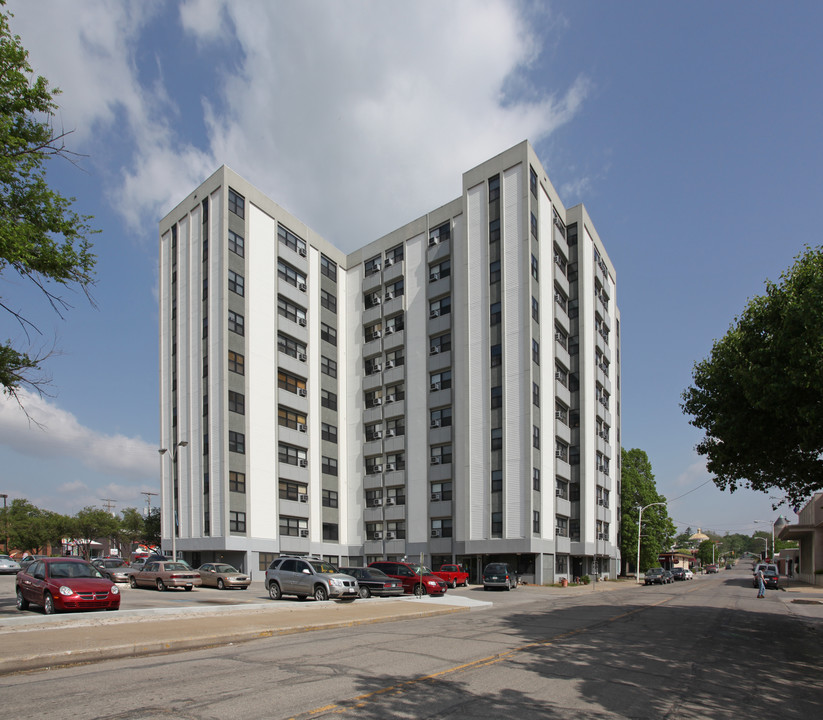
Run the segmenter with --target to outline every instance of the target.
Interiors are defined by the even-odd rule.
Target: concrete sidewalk
[[[132,657],[194,649],[305,631],[427,617],[488,607],[490,603],[468,598],[453,596],[440,598],[417,598],[377,599],[344,604],[332,601],[293,604],[275,603],[237,605],[227,607],[126,610],[113,613],[84,613],[21,617],[3,621],[0,625],[0,674],[93,662],[105,659]]]

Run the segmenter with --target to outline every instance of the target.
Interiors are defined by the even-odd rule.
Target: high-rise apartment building
[[[259,577],[278,554],[314,554],[347,565],[422,555],[427,564],[462,561],[476,578],[486,561],[509,560],[529,582],[548,583],[563,577],[616,573],[619,567],[620,483],[620,340],[615,271],[583,205],[565,209],[530,145],[525,141],[463,174],[463,195],[346,256],[225,166],[214,173],[160,223],[160,345],[162,469],[163,548],[174,546],[194,565],[221,558]]]

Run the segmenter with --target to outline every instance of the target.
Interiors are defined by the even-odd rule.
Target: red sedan
[[[30,603],[43,607],[46,614],[64,611],[92,609],[118,610],[120,606],[120,591],[114,583],[104,577],[98,570],[85,560],[74,558],[55,557],[39,559],[17,574],[16,581],[17,608],[22,611],[28,609]]]

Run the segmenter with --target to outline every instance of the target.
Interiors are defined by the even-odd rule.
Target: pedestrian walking
[[[756,576],[758,584],[758,593],[757,598],[765,598],[765,587],[763,567],[759,566],[757,569]]]

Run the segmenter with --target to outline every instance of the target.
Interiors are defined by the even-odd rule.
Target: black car
[[[684,568],[680,567],[675,567],[670,571],[675,581],[685,581],[685,572]]]
[[[764,584],[766,588],[779,589],[779,576],[778,572],[772,569],[764,569],[763,573],[764,579]]]
[[[517,576],[507,563],[490,563],[483,569],[483,584],[484,590],[488,590],[492,588],[503,588],[508,591],[517,588],[518,582]]]
[[[404,594],[403,584],[399,580],[389,577],[382,571],[376,568],[368,567],[340,567],[340,572],[354,577],[358,582],[360,597],[365,599],[373,595],[378,596],[400,596]]]

